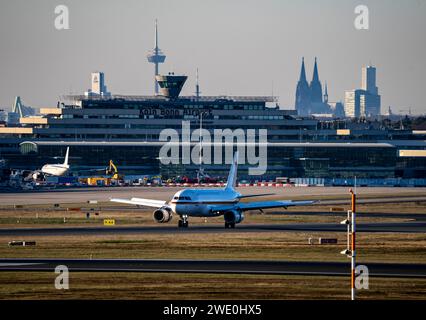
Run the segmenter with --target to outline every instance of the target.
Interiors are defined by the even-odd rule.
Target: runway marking
[[[47,263],[0,263],[0,267],[17,266],[21,266],[38,265],[42,265]]]

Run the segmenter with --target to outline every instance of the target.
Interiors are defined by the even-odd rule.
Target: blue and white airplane
[[[251,210],[259,210],[273,208],[285,208],[293,206],[310,205],[317,201],[294,201],[288,200],[241,203],[240,199],[262,196],[267,194],[249,195],[242,195],[235,190],[237,175],[238,153],[236,151],[225,188],[221,189],[185,189],[177,192],[170,201],[166,201],[137,198],[131,198],[130,200],[113,198],[110,201],[140,206],[153,207],[157,209],[153,212],[153,219],[159,223],[166,223],[170,221],[175,213],[180,216],[178,227],[188,227],[188,217],[215,217],[223,215],[225,222],[225,228],[235,228],[236,224],[241,223],[244,219],[244,212]]]

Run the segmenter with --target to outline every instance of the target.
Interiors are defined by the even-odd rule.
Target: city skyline
[[[57,31],[53,26],[55,1],[46,0],[34,4],[21,1],[7,2],[2,0],[0,13],[1,67],[4,71],[0,77],[0,107],[10,109],[16,96],[20,96],[24,104],[36,107],[54,106],[61,95],[84,92],[90,84],[90,73],[98,69],[105,73],[109,89],[112,94],[152,94],[153,66],[146,61],[146,55],[153,46],[154,20],[158,19],[162,48],[169,56],[161,67],[160,74],[171,72],[188,75],[188,81],[182,91],[183,95],[194,95],[197,67],[199,71],[200,88],[204,95],[278,95],[281,109],[293,109],[295,87],[299,78],[301,57],[310,62],[318,57],[322,82],[328,84],[329,101],[344,101],[345,91],[358,88],[361,81],[361,67],[371,64],[377,66],[377,82],[382,98],[382,114],[391,106],[395,113],[410,108],[414,114],[424,114],[426,110],[422,95],[422,79],[426,71],[426,62],[420,58],[426,54],[425,46],[421,40],[426,24],[423,18],[426,8],[424,2],[416,0],[394,3],[383,1],[363,1],[370,8],[370,30],[355,30],[353,23],[356,16],[353,9],[360,3],[350,0],[343,2],[328,0],[317,3],[312,0],[301,3],[293,1],[231,1],[206,1],[201,4],[191,0],[174,3],[170,1],[128,1],[126,7],[118,3],[103,1],[63,1],[70,9],[70,30]],[[306,73],[312,74],[313,65],[308,62]],[[22,23],[12,23],[18,15]]]

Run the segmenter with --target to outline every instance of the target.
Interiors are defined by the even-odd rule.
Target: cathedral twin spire
[[[296,96],[296,101],[295,106],[297,111],[299,115],[307,115],[312,114],[315,108],[314,104],[324,104],[323,98],[322,87],[321,83],[319,79],[319,75],[317,62],[317,58],[315,57],[314,69],[313,74],[312,81],[308,84],[306,77],[304,58],[302,58],[302,63],[299,81],[297,85]],[[324,97],[327,101],[328,99],[327,88]]]

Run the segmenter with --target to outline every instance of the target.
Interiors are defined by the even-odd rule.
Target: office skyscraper
[[[345,92],[345,113],[347,117],[375,117],[381,114],[381,97],[378,93],[378,89],[376,85],[376,68],[372,66],[367,66],[362,68],[362,78],[361,89],[349,90]]]
[[[361,89],[366,91],[370,93],[370,94],[377,95],[378,93],[378,89],[376,85],[376,68],[372,66],[367,66],[362,68],[362,82]]]

